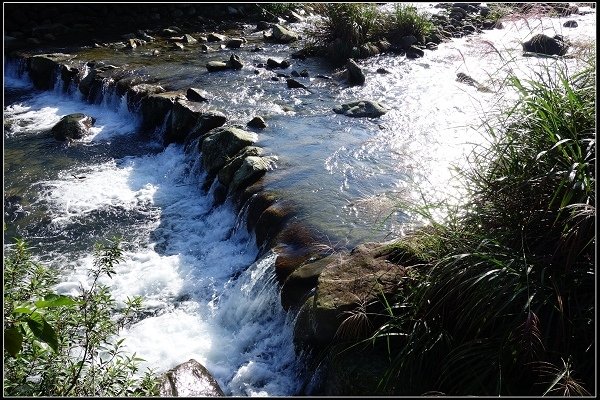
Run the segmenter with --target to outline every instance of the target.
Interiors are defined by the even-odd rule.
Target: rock
[[[182,43],[176,42],[174,43],[173,44],[173,48],[176,49],[181,50],[185,50],[185,46]]]
[[[388,110],[382,105],[376,102],[372,101],[362,100],[364,101],[357,101],[349,103],[334,107],[333,110],[336,113],[345,115],[351,117],[363,117],[372,118],[379,117],[385,114]]]
[[[387,74],[391,73],[390,71],[382,67],[381,67],[377,69],[376,72],[382,74]]]
[[[424,51],[421,49],[413,45],[409,47],[406,52],[406,57],[409,58],[419,58],[424,56]]]
[[[353,56],[359,58],[363,59],[367,58],[372,57],[379,54],[380,52],[379,48],[375,43],[369,42],[362,45],[358,48],[357,49],[355,48],[353,52]]]
[[[243,65],[243,64],[240,59],[237,55],[232,54],[228,63],[227,64],[229,68],[236,70],[242,69]]]
[[[162,35],[165,36],[170,36],[177,35],[179,32],[176,30],[170,28],[166,28],[162,30]]]
[[[188,44],[193,44],[198,42],[197,40],[190,35],[189,34],[185,34],[184,36],[183,34],[183,41]]]
[[[252,128],[263,129],[267,127],[267,125],[263,118],[261,116],[257,116],[247,123],[247,126]]]
[[[205,367],[192,358],[190,360],[168,371],[160,378],[159,391],[161,397],[216,397],[225,396],[218,383]]]
[[[348,72],[347,78],[349,85],[364,85],[365,81],[365,76],[362,70],[354,60],[349,59],[346,64],[346,68]]]
[[[271,29],[273,25],[271,22],[265,21],[259,21],[257,24],[256,30],[259,31],[270,29]]]
[[[200,138],[211,130],[222,126],[227,120],[226,116],[222,112],[214,110],[206,110],[201,113],[196,120],[196,124],[191,131],[187,136],[184,142],[184,147],[188,147],[195,139]]]
[[[210,72],[214,72],[226,70],[230,69],[230,67],[227,62],[217,61],[209,61],[206,65],[207,70]]]
[[[552,38],[546,35],[542,34],[537,34],[530,39],[522,44],[524,51],[529,52],[547,55],[557,55],[561,56],[565,54],[568,48],[568,44],[563,41],[561,37],[557,35]]]
[[[401,37],[399,45],[404,49],[406,50],[407,49],[418,42],[418,40],[416,37],[412,35]]]
[[[286,80],[288,89],[289,88],[298,88],[307,89],[306,86],[299,82],[294,79],[290,79],[292,78]]]
[[[316,287],[318,281],[318,277],[326,266],[335,261],[334,258],[339,255],[331,255],[321,259],[306,263],[295,269],[285,280],[281,290],[281,303],[284,310],[297,309],[306,301],[306,296],[312,289]]]
[[[174,103],[170,119],[170,123],[164,137],[165,145],[174,142],[181,143],[185,142],[187,136],[197,124],[199,119],[204,113],[206,110],[204,106],[197,102],[193,102],[182,99],[177,99]]]
[[[227,48],[240,48],[244,42],[244,40],[240,38],[233,38],[228,41],[226,45]]]
[[[575,28],[579,26],[578,25],[577,21],[573,20],[568,20],[570,21],[566,21],[563,25],[563,27],[571,28]]]
[[[349,255],[341,254],[331,258],[322,269],[317,284],[314,296],[308,299],[302,308],[295,328],[297,340],[328,346],[333,340],[358,340],[363,339],[372,333],[368,324],[356,325],[356,320],[347,317],[363,303],[367,314],[383,312],[383,305],[377,301],[382,293],[388,297],[397,290],[402,277],[406,275],[406,269],[389,261],[390,252],[385,244],[368,243],[356,247]]]
[[[296,77],[300,77],[300,74],[295,70],[294,69],[291,73],[291,76]]]
[[[201,89],[193,88],[189,88],[186,93],[186,96],[188,100],[198,102],[205,102],[209,100],[210,96],[207,92]]]
[[[162,86],[143,83],[132,86],[127,89],[127,99],[129,108],[133,110],[134,109],[141,104],[143,98],[150,96],[148,95],[163,93],[166,91]]]
[[[295,41],[299,39],[299,35],[297,33],[287,29],[280,25],[276,24],[272,28],[272,38],[275,42],[286,44]]]
[[[247,146],[242,149],[234,156],[219,170],[218,175],[219,182],[227,187],[232,181],[235,173],[240,167],[244,159],[249,156],[262,156],[264,152],[262,148],[254,146]]]
[[[94,118],[81,113],[65,115],[50,131],[56,140],[62,141],[82,138],[90,133],[90,129],[94,124],[96,120]]]
[[[225,128],[221,127],[212,130],[208,133],[206,138],[202,142],[201,146],[203,158],[203,164],[204,168],[208,174],[214,174],[224,166],[230,158],[240,151],[244,147],[249,146],[256,142],[257,138],[256,134],[232,127]]]
[[[148,42],[151,42],[155,40],[155,38],[142,30],[138,30],[137,32],[137,36],[142,39]]]
[[[245,157],[241,165],[234,175],[230,187],[230,192],[234,193],[242,191],[243,189],[259,180],[266,172],[275,168],[275,162],[277,161],[277,157],[273,156],[264,157],[254,156]]]
[[[213,42],[224,41],[226,38],[226,36],[214,33],[211,33],[207,35],[207,41],[209,42]]]
[[[203,43],[200,47],[200,50],[205,53],[209,52],[211,50],[210,47],[204,44]]]
[[[59,64],[67,62],[76,57],[75,55],[60,53],[48,54],[34,55],[28,59],[29,69],[28,73],[35,87],[39,89],[46,90],[53,89],[55,82],[55,73],[59,71]]]
[[[289,12],[284,15],[284,17],[288,22],[295,23],[302,22],[304,19],[297,13],[291,10]]]
[[[172,110],[175,100],[179,98],[183,98],[183,94],[179,92],[165,92],[163,93],[151,94],[142,99],[141,105],[142,117],[142,129],[146,130],[154,128],[164,123],[168,113]]]
[[[275,60],[276,59],[268,58],[266,65],[267,67],[273,69],[282,67],[280,62]]]
[[[300,72],[300,76],[303,77],[308,78],[309,76],[309,72],[305,69],[304,69]]]
[[[460,72],[458,73],[457,74],[457,81],[463,83],[473,86],[473,87],[477,88],[478,91],[483,92],[491,93],[492,92],[489,88],[484,85],[483,85],[465,73]]]
[[[426,48],[429,50],[436,50],[438,49],[438,45],[437,44],[432,42],[428,42],[426,45]]]

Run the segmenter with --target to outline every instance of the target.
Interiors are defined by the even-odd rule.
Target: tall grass
[[[554,74],[547,71],[534,81],[523,81],[513,77],[511,84],[521,94],[519,103],[507,113],[512,122],[499,131],[491,130],[492,144],[478,151],[472,168],[463,173],[470,191],[464,213],[456,214],[443,224],[435,223],[396,245],[398,253],[411,252],[420,260],[420,278],[412,281],[388,305],[389,319],[372,338],[391,342],[393,361],[380,385],[402,395],[417,395],[430,392],[458,395],[585,395],[595,392],[595,263],[595,61],[590,67],[571,77],[563,71]]]
[[[434,26],[433,24],[426,14],[418,12],[418,11],[415,7],[399,3],[395,5],[394,12],[388,17],[386,35],[389,38],[400,38],[411,35],[417,38],[420,42],[424,42],[426,38],[433,30]]]
[[[315,11],[323,17],[321,21],[310,34],[314,46],[321,49],[333,62],[343,62],[350,57],[353,48],[380,37],[381,15],[375,4],[367,3],[320,3],[315,6]]]

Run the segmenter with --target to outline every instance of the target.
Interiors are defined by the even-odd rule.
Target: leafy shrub
[[[118,239],[106,245],[96,244],[94,268],[90,271],[91,283],[88,289],[82,287],[79,296],[73,297],[52,293],[52,287],[57,281],[57,272],[33,261],[24,240],[17,240],[15,245],[5,249],[4,264],[4,396],[94,396],[157,395],[157,380],[149,370],[142,378],[134,378],[140,358],[124,353],[122,340],[115,341],[118,332],[130,319],[141,305],[141,298],[128,299],[125,309],[116,311],[116,305],[107,288],[99,283],[98,279],[105,274],[110,277],[115,273],[114,266],[123,258]]]

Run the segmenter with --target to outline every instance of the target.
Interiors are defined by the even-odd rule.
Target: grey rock
[[[213,42],[224,41],[226,38],[226,36],[214,33],[211,33],[207,35],[207,41],[209,42]]]
[[[224,166],[228,160],[243,148],[251,145],[257,141],[257,137],[255,133],[249,132],[238,128],[230,127],[225,128],[221,127],[212,130],[208,132],[206,137],[202,142],[201,147],[203,158],[203,165],[207,173],[214,174]]]
[[[364,85],[365,81],[365,74],[355,61],[351,59],[349,59],[346,64],[346,68],[348,72],[347,77],[348,83],[351,85]]]
[[[240,48],[244,42],[244,40],[240,38],[234,38],[232,39],[231,39],[227,42],[226,47],[231,48]]]
[[[186,96],[188,100],[198,102],[204,102],[208,101],[210,97],[208,93],[204,90],[195,88],[189,88],[186,93]]]
[[[298,33],[294,32],[283,27],[281,25],[275,24],[272,28],[272,39],[279,43],[290,43],[299,39]]]
[[[363,117],[372,118],[379,117],[383,115],[388,111],[386,107],[377,102],[365,100],[361,101],[357,101],[348,103],[334,107],[333,110],[336,113],[345,115],[351,117],[356,117],[358,118]]]
[[[215,379],[206,368],[195,360],[192,359],[166,372],[161,378],[159,386],[159,392],[161,397],[216,397],[224,396],[224,393]]]
[[[257,116],[255,117],[247,123],[247,127],[248,126],[252,128],[263,129],[267,127],[267,125],[263,118],[261,116]]]
[[[206,69],[210,72],[214,72],[226,70],[230,69],[229,65],[225,62],[219,61],[211,61],[206,64]]]
[[[287,87],[291,89],[292,88],[298,88],[307,89],[306,86],[299,82],[294,79],[288,79],[286,80],[287,84]]]

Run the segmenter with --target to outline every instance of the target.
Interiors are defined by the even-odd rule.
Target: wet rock
[[[407,49],[418,42],[418,40],[415,36],[411,35],[409,35],[401,38],[399,44],[402,48],[406,50]]]
[[[384,106],[379,103],[372,101],[365,100],[361,101],[357,101],[337,106],[332,109],[336,113],[345,115],[351,117],[361,117],[372,118],[379,117],[385,114],[388,110]]]
[[[291,65],[289,61],[285,60],[284,60],[280,62],[276,60],[275,59],[269,58],[266,65],[268,68],[273,69],[280,68],[285,69],[289,67]]]
[[[380,312],[384,308],[376,303],[382,293],[388,296],[396,290],[402,277],[406,274],[405,269],[389,261],[389,251],[387,246],[377,243],[367,243],[357,247],[348,255],[343,253],[331,258],[320,274],[314,296],[308,300],[299,312],[305,316],[299,317],[296,327],[296,339],[321,345],[327,345],[336,340],[354,340],[361,339],[372,333],[368,330],[368,326],[357,327],[350,325],[353,321],[347,317],[361,304],[371,304],[366,308],[367,313],[372,312]]]
[[[176,42],[174,43],[173,44],[173,48],[179,50],[185,50],[185,46],[182,43]]]
[[[537,34],[528,41],[522,43],[523,49],[525,52],[529,52],[547,55],[557,55],[561,56],[565,54],[569,46],[564,41],[562,37],[558,35],[554,37],[550,37],[546,35],[542,34]]]
[[[222,71],[230,69],[230,67],[226,62],[218,61],[209,61],[206,65],[207,70],[210,72],[215,72]]]
[[[240,48],[244,42],[244,40],[240,38],[233,38],[228,41],[226,45],[227,48]]]
[[[51,54],[44,54],[32,56],[28,59],[29,69],[28,73],[35,87],[39,89],[46,90],[52,89],[54,87],[55,79],[55,72],[58,72],[60,64],[66,63],[76,57],[73,55],[61,53],[53,53]]]
[[[210,96],[205,90],[194,88],[189,88],[186,93],[186,96],[188,100],[198,102],[205,102],[209,100]]]
[[[272,33],[271,38],[276,42],[285,44],[290,43],[299,39],[299,35],[297,33],[287,29],[280,25],[276,24],[272,28]]]
[[[573,20],[568,20],[570,21],[566,21],[563,25],[563,27],[571,28],[575,28],[579,26],[578,25],[577,21]]]
[[[280,200],[273,203],[262,212],[255,225],[256,243],[260,246],[266,248],[270,248],[273,241],[294,214],[294,207],[292,203],[284,200]]]
[[[409,47],[406,52],[406,57],[409,58],[419,58],[424,56],[424,51],[421,49],[413,45]]]
[[[273,24],[271,22],[265,21],[259,21],[257,24],[256,30],[259,31],[267,30],[272,28]]]
[[[189,44],[193,44],[198,42],[195,38],[188,34],[184,34],[183,37],[183,42]]]
[[[205,134],[214,129],[222,126],[227,120],[226,116],[222,112],[215,110],[204,110],[198,117],[195,125],[187,136],[184,142],[184,147],[188,147],[192,142],[198,138],[202,138]]]
[[[242,190],[251,184],[255,182],[265,175],[266,172],[275,168],[275,162],[277,161],[277,157],[273,156],[264,157],[254,156],[249,156],[244,158],[241,165],[234,175],[230,187],[230,192],[237,192]]]
[[[142,99],[150,95],[155,94],[164,93],[165,89],[159,85],[157,85],[142,83],[133,86],[127,89],[127,95],[128,105],[131,110],[137,107],[141,103]]]
[[[300,77],[300,74],[295,70],[294,69],[291,73],[291,76],[296,77]]]
[[[215,42],[224,41],[226,38],[226,36],[214,33],[211,33],[207,35],[207,41],[210,42]]]
[[[264,152],[262,148],[254,146],[247,146],[242,149],[234,156],[219,170],[218,175],[219,182],[224,185],[227,186],[232,182],[234,175],[239,168],[242,164],[243,160],[247,157],[252,156],[262,156]]]
[[[94,124],[96,120],[94,118],[81,113],[65,115],[50,131],[56,140],[63,141],[76,139],[80,139],[89,134],[90,133],[90,129]]]
[[[234,54],[232,54],[228,63],[227,64],[228,67],[235,70],[238,70],[243,68],[243,64],[238,56]]]
[[[353,48],[353,57],[358,58],[364,59],[367,58],[372,57],[379,54],[381,52],[376,44],[372,42],[369,42],[364,44],[357,48]]]
[[[362,70],[354,60],[350,59],[346,63],[346,68],[348,73],[347,78],[348,84],[353,85],[364,85],[365,81],[365,76]]]
[[[467,84],[476,88],[477,88],[478,91],[483,92],[490,93],[493,91],[486,86],[480,83],[467,74],[460,72],[458,73],[457,74],[457,81],[463,83]]]
[[[200,50],[205,53],[206,53],[210,51],[211,51],[210,47],[204,44],[203,44],[200,46]]]
[[[300,76],[303,77],[308,78],[309,76],[309,72],[305,69],[304,69],[300,72]]]
[[[287,87],[291,89],[294,88],[298,88],[307,89],[307,87],[301,83],[291,78],[286,80],[287,83]]]
[[[173,105],[172,113],[170,118],[170,122],[164,139],[166,144],[173,142],[184,143],[187,137],[193,130],[195,135],[198,130],[199,121],[206,125],[207,120],[201,120],[207,111],[205,106],[201,103],[190,101],[183,99],[177,99]],[[216,123],[223,119],[218,117]]]
[[[247,126],[252,128],[263,129],[267,127],[267,125],[264,119],[260,116],[257,116],[255,117],[247,123]]]
[[[304,264],[295,269],[285,280],[281,290],[281,303],[284,310],[297,309],[306,301],[306,297],[309,292],[316,287],[320,275],[324,268],[335,260],[336,255],[330,255],[330,256]]]
[[[390,71],[382,67],[381,67],[377,69],[376,72],[382,74],[387,74],[391,73]]]
[[[201,148],[203,156],[203,165],[208,174],[214,174],[224,166],[230,158],[240,151],[244,147],[249,146],[256,142],[257,138],[256,134],[232,127],[225,128],[221,127],[212,130],[208,133],[206,138],[202,141]]]
[[[154,128],[164,123],[167,116],[172,109],[176,99],[183,98],[183,94],[179,92],[165,92],[163,93],[151,94],[143,98],[141,103],[142,121],[142,129],[146,130]]]
[[[192,358],[189,361],[185,362],[166,372],[161,378],[159,386],[159,392],[161,397],[216,397],[225,396],[218,383],[205,367]]]

